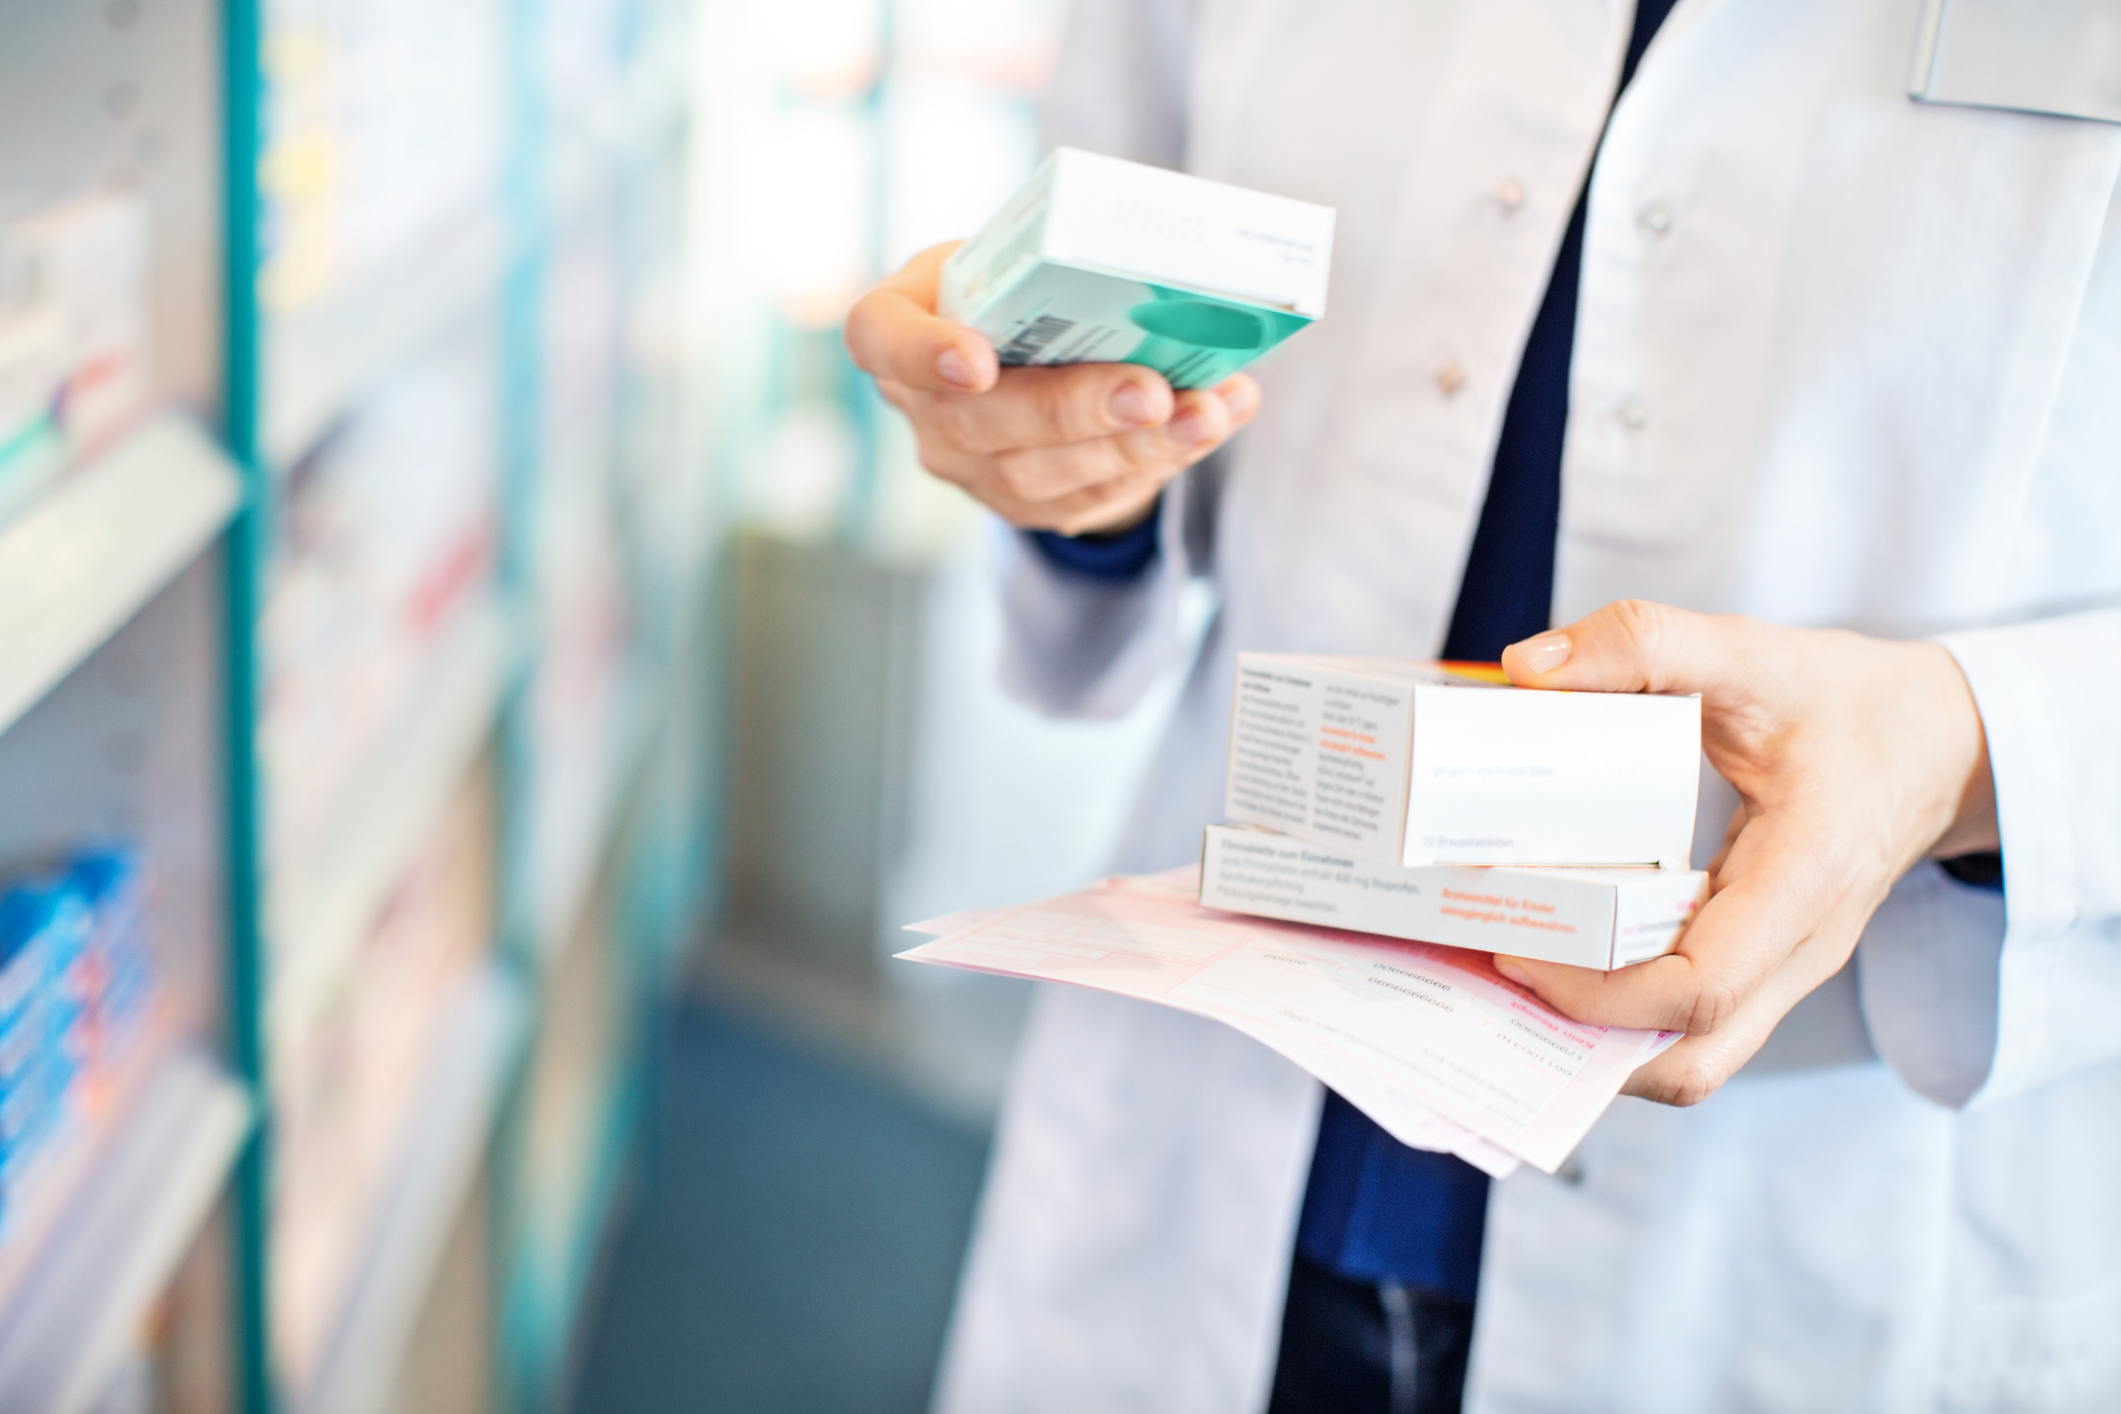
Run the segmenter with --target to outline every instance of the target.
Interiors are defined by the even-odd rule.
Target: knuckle
[[[968,489],[976,479],[976,469],[964,454],[932,437],[923,425],[915,422],[915,441],[916,459],[924,470],[947,483]]]
[[[1006,452],[987,458],[988,473],[984,479],[1000,492],[1016,499],[1026,501],[1039,499],[1037,494],[1040,478],[1033,459],[1021,452]]]
[[[945,453],[941,453],[924,444],[919,444],[917,454],[919,463],[928,473],[949,484],[960,486],[966,486],[970,480],[958,459]]]
[[[1117,490],[1119,482],[1137,479],[1152,468],[1155,460],[1147,451],[1141,434],[1125,434],[1102,438],[1082,445],[1089,458],[1085,473],[1098,484]]]
[[[1083,422],[1082,408],[1088,399],[1081,380],[1069,378],[1041,379],[1034,407],[1035,423],[1042,438],[1050,443],[1058,444],[1076,440],[1075,432]]]
[[[1690,1063],[1668,1082],[1669,1096],[1663,1102],[1678,1107],[1690,1107],[1705,1101],[1717,1091],[1729,1076],[1721,1065],[1704,1060]]]
[[[1690,1035],[1703,1035],[1720,1029],[1737,1011],[1739,999],[1734,989],[1724,980],[1712,977],[1703,979],[1692,1002],[1683,1030]]]
[[[923,417],[931,435],[955,448],[966,451],[980,451],[981,415],[970,398],[951,396],[932,396],[926,400]]]
[[[1132,475],[1164,481],[1182,471],[1189,460],[1175,448],[1162,428],[1152,428],[1128,433],[1111,439],[1111,472],[1115,475]]]
[[[1613,617],[1625,635],[1645,654],[1653,654],[1672,630],[1672,613],[1668,607],[1654,601],[1631,598],[1618,601],[1612,606]]]
[[[1114,511],[1139,489],[1137,485],[1124,479],[1115,479],[1085,489],[1065,499],[1066,512],[1056,517],[1056,527],[1062,534],[1075,535],[1097,528],[1109,521]]]

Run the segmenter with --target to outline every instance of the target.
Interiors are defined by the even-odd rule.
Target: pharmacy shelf
[[[498,202],[483,202],[314,305],[268,316],[265,322],[263,445],[268,463],[284,469],[300,459],[359,396],[464,319],[498,290],[511,244]]]
[[[468,983],[441,1026],[443,1039],[430,1065],[401,1145],[402,1163],[384,1198],[364,1261],[349,1287],[346,1305],[311,1388],[296,1406],[300,1414],[381,1414],[392,1391],[406,1347],[453,1224],[470,1194],[527,1030],[528,1010],[521,988],[496,965],[488,965]]]
[[[577,828],[544,856],[531,883],[540,969],[547,972],[579,922],[628,801],[632,798],[662,723],[664,694],[656,691],[645,666],[629,667],[619,687],[619,702],[604,743],[591,808],[583,814]]]
[[[431,653],[432,672],[386,734],[370,768],[358,773],[339,809],[305,859],[281,861],[268,888],[267,926],[276,964],[267,1005],[267,1034],[280,1041],[300,1034],[337,987],[392,888],[400,881],[427,833],[487,745],[520,647],[510,622],[498,608],[481,607]]]
[[[242,498],[241,481],[231,464],[196,425],[181,414],[163,413],[48,490],[27,512],[0,530],[0,730],[5,730],[114,633],[205,548],[234,514]]]
[[[159,1067],[61,1220],[11,1311],[0,1322],[0,1409],[70,1414],[90,1408],[205,1221],[251,1128],[253,1110],[246,1090],[203,1056],[186,1049]]]

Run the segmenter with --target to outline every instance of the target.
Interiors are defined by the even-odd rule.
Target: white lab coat
[[[1490,1210],[1468,1399],[1475,1411],[2121,1410],[2121,544],[2121,126],[1912,103],[1905,97],[1920,0],[1682,0],[1616,111],[1592,183],[1563,486],[1555,622],[1623,596],[1891,636],[1942,635],[1971,681],[1989,735],[2008,870],[2008,902],[1918,866],[1875,917],[1850,970],[1792,1016],[1759,1064],[1689,1111],[1621,1100],[1558,1178],[1527,1170],[1497,1186]],[[1119,713],[1182,648],[1177,605],[1187,576],[1211,576],[1220,606],[1124,847],[1123,868],[1186,860],[1218,807],[1232,654],[1240,648],[1431,656],[1443,639],[1518,354],[1608,107],[1631,17],[1628,0],[1081,0],[1072,19],[1053,105],[1053,136],[1340,208],[1329,316],[1260,367],[1265,406],[1216,474],[1192,474],[1169,495],[1161,563],[1144,582],[1115,590],[1016,556],[1006,582],[1014,686],[1055,712]],[[1295,1068],[1214,1023],[1087,992],[1049,987],[1038,1005],[1004,1118],[937,1398],[945,1414],[1246,1414],[1264,1407],[1320,1091]]]

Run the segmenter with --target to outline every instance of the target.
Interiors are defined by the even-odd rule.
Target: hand
[[[845,340],[856,363],[877,379],[882,395],[911,420],[923,465],[1020,528],[1055,530],[1069,535],[1122,529],[1145,518],[1166,483],[1219,446],[1257,412],[1261,391],[1249,375],[1237,374],[1214,389],[1175,393],[1155,370],[1123,363],[1003,369],[985,337],[934,314],[939,270],[956,243],[930,248],[859,299],[846,319]]]
[[[1870,639],[1850,632],[1790,629],[1735,617],[1707,617],[1641,601],[1624,601],[1505,650],[1503,664],[1517,686],[1619,692],[1701,693],[1704,753],[1742,799],[1712,866],[1712,892],[1671,955],[1609,973],[1519,958],[1497,958],[1497,967],[1567,1016],[1588,1023],[1685,1031],[1685,1037],[1633,1074],[1626,1092],[1681,1106],[1707,1098],[1753,1054],[1789,1009],[1847,962],[1866,923],[1897,879],[1921,859],[1999,847],[1992,779],[1979,711],[1953,657],[1937,644]]]

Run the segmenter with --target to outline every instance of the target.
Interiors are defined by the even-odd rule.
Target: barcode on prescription
[[[999,353],[1000,361],[1006,365],[1021,365],[1034,362],[1049,346],[1075,326],[1075,321],[1049,315],[1039,317],[1020,331]]]

